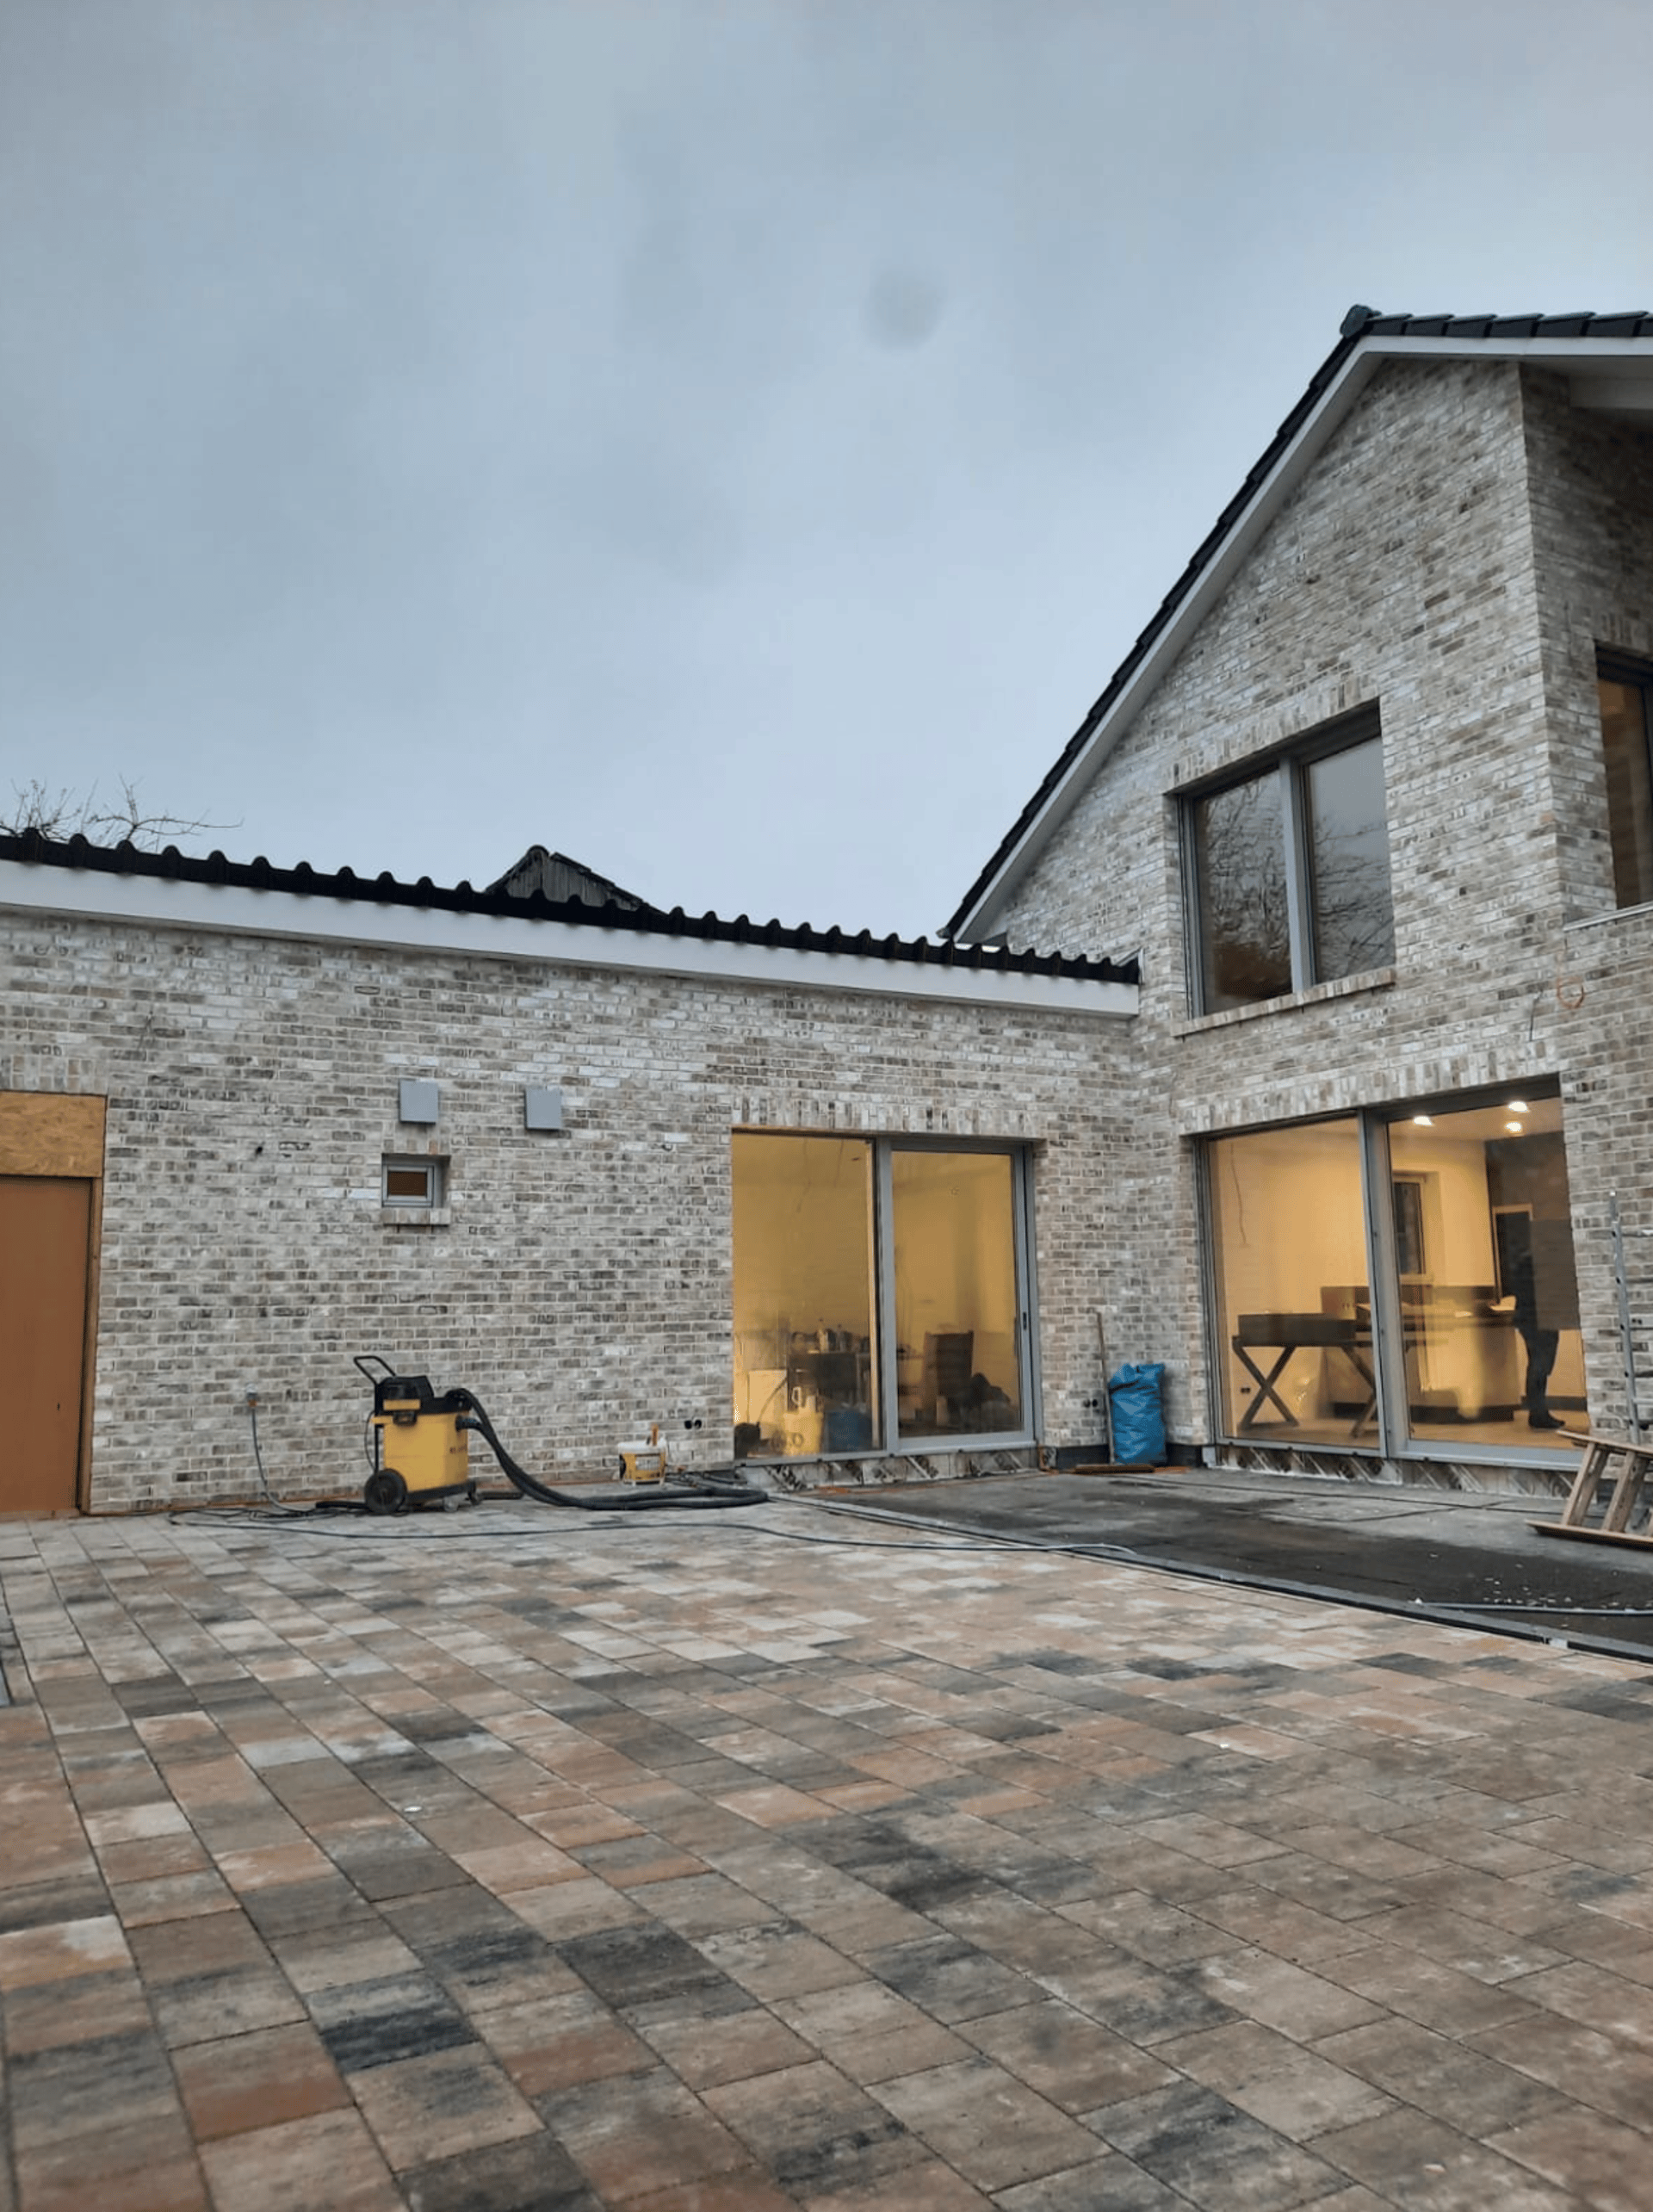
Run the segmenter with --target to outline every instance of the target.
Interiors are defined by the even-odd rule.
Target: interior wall
[[[1019,1399],[1016,1333],[1017,1314],[1012,1164],[1003,1155],[897,1153],[895,1157],[896,1322],[902,1349],[919,1355],[925,1335],[969,1329],[973,1333],[972,1368],[1013,1401]]]
[[[733,1211],[736,1261],[734,1286],[734,1325],[738,1334],[773,1329],[781,1316],[789,1329],[848,1330],[864,1336],[870,1327],[870,1147],[863,1142],[823,1137],[737,1134],[733,1140]]]

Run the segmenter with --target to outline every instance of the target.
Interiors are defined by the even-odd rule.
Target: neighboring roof
[[[1121,962],[888,935],[876,939],[871,932],[754,922],[743,914],[731,920],[613,902],[597,908],[579,898],[554,902],[537,890],[518,895],[496,888],[478,890],[466,881],[449,889],[424,877],[406,884],[385,873],[368,880],[347,868],[328,874],[301,862],[292,869],[276,868],[265,858],[236,864],[217,851],[204,858],[184,854],[173,846],[154,853],[131,846],[100,846],[80,836],[59,843],[33,831],[20,836],[0,836],[0,905],[22,903],[73,912],[77,902],[72,895],[10,900],[4,879],[6,863],[89,876],[279,895],[300,900],[347,902],[363,908],[410,910],[554,926],[559,942],[544,946],[546,957],[578,957],[563,949],[562,931],[589,932],[594,962],[604,964],[599,941],[623,937],[656,940],[655,947],[634,947],[620,964],[670,969],[684,964],[667,948],[671,940],[840,957],[845,966],[869,962],[1000,976],[1135,986],[1140,978],[1135,957]],[[282,921],[271,916],[272,933],[282,933]],[[882,988],[905,988],[893,976]],[[109,911],[105,902],[89,910]]]
[[[1144,703],[1148,692],[1381,364],[1396,358],[1513,358],[1571,375],[1574,405],[1653,424],[1653,316],[1644,311],[1506,317],[1385,315],[1358,305],[1345,316],[1337,343],[1309,383],[944,926],[946,936],[988,935],[998,925],[998,906],[1032,864],[1099,763]]]
[[[641,910],[647,902],[580,863],[536,843],[487,889],[520,895],[536,889],[555,902],[578,898],[591,906],[616,905]]]

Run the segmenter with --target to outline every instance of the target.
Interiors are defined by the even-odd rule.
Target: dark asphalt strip
[[[833,1512],[978,1538],[1116,1563],[1206,1582],[1355,1608],[1644,1663],[1653,1661],[1653,1614],[1638,1619],[1633,1608],[1653,1605],[1653,1583],[1631,1572],[1527,1558],[1521,1554],[1364,1534],[1343,1522],[1307,1528],[1260,1516],[1255,1503],[1247,1511],[1167,1497],[1150,1513],[1110,1515],[1118,1540],[1099,1544],[1074,1532],[1074,1515],[1052,1506],[1029,1511],[926,1492],[919,1498],[907,1493],[899,1507],[813,1498]],[[1308,1552],[1319,1571],[1313,1580],[1280,1570]],[[1167,1510],[1184,1526],[1167,1530]]]

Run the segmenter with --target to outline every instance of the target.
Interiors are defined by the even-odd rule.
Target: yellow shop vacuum
[[[441,1502],[450,1509],[461,1499],[476,1500],[477,1487],[470,1474],[468,1441],[470,1396],[461,1390],[436,1393],[427,1376],[395,1374],[381,1356],[357,1354],[355,1362],[374,1387],[374,1410],[369,1418],[374,1465],[362,1492],[369,1513],[391,1515],[425,1503]]]
[[[623,1446],[621,1457],[622,1483],[653,1485],[649,1493],[593,1486],[584,1495],[546,1484],[521,1466],[502,1444],[479,1397],[463,1386],[437,1392],[426,1375],[397,1372],[381,1354],[356,1354],[353,1361],[374,1389],[374,1405],[369,1419],[371,1471],[362,1490],[367,1510],[391,1516],[437,1501],[449,1509],[479,1495],[468,1465],[469,1434],[478,1433],[517,1494],[547,1505],[589,1512],[669,1509],[707,1509],[765,1503],[770,1495],[746,1482],[737,1468],[670,1472],[657,1425],[648,1441]]]

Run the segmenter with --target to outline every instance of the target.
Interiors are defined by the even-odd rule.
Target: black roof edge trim
[[[1310,378],[1309,382],[1150,619],[944,926],[944,935],[959,932],[1090,739],[1128,685],[1260,488],[1353,353],[1370,338],[1442,336],[1466,338],[1503,337],[1610,338],[1653,335],[1653,319],[1640,311],[1603,315],[1578,313],[1561,316],[1475,317],[1388,315],[1359,304],[1344,316],[1338,342]]]
[[[262,854],[249,863],[232,863],[220,852],[201,858],[170,847],[164,852],[144,852],[127,843],[114,847],[93,845],[82,835],[60,842],[32,829],[20,835],[0,835],[0,859],[81,872],[248,889],[357,904],[556,922],[579,928],[783,949],[917,965],[957,962],[964,951],[950,941],[904,940],[895,933],[876,939],[870,932],[783,926],[777,919],[756,927],[744,916],[728,921],[710,912],[698,918],[645,906],[593,906],[582,900],[551,901],[538,892],[519,896],[487,889],[435,885],[427,876],[409,885],[382,871],[370,881],[346,867],[331,874],[302,861],[292,868],[276,868]],[[996,957],[991,964],[1001,971],[1133,985],[1141,980],[1137,957],[1115,961],[1025,951]],[[970,965],[981,965],[978,947]]]

